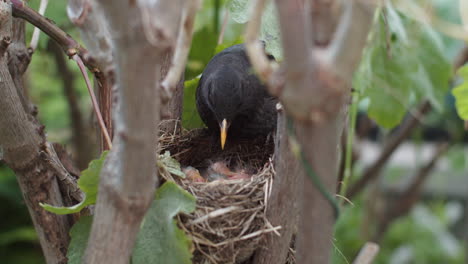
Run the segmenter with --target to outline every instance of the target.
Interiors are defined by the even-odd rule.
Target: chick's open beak
[[[220,129],[221,147],[223,150],[226,141],[227,135],[228,124],[226,119],[223,119],[222,123],[221,121]]]

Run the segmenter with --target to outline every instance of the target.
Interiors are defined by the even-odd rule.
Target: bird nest
[[[273,232],[279,235],[279,227],[272,226],[266,217],[266,209],[275,173],[271,159],[274,147],[273,138],[258,138],[254,140],[229,140],[225,149],[221,151],[219,141],[202,128],[178,133],[161,133],[159,141],[159,153],[169,151],[172,157],[179,161],[182,168],[190,166],[195,168],[203,174],[210,173],[208,168],[216,162],[224,162],[229,169],[235,171],[242,170],[243,175],[249,176],[238,179],[216,179],[211,181],[201,182],[181,178],[161,169],[161,174],[164,179],[174,181],[198,199],[196,209],[192,214],[179,214],[179,225],[192,239],[194,246],[193,263],[200,264],[217,263],[221,264],[230,263],[247,263],[259,246],[264,234]]]

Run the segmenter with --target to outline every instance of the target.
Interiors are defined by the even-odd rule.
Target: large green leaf
[[[84,208],[89,205],[95,204],[97,197],[98,188],[99,180],[99,175],[104,161],[107,155],[107,152],[103,152],[100,158],[95,160],[91,161],[88,168],[83,171],[78,181],[78,185],[85,195],[84,199],[80,203],[70,207],[58,207],[46,204],[40,204],[44,209],[50,212],[61,215],[66,214],[76,213],[80,211]]]
[[[370,100],[368,114],[380,125],[387,128],[391,128],[399,124],[407,111],[413,103],[417,102],[426,97],[437,111],[442,111],[444,95],[447,91],[452,71],[451,65],[444,53],[444,45],[439,35],[427,26],[413,21],[401,15],[388,5],[385,11],[385,17],[381,14],[371,34],[371,40],[365,51],[363,59],[354,79],[354,87]]]
[[[279,25],[276,7],[273,3],[271,0],[266,6],[263,11],[260,34],[260,39],[266,42],[266,51],[274,56],[278,60],[282,60],[282,51],[280,34]],[[254,1],[244,0],[230,0],[228,3],[228,8],[233,20],[238,23],[245,24],[250,18],[251,10]]]
[[[190,239],[177,227],[176,222],[173,218],[180,212],[191,213],[195,208],[196,202],[195,198],[176,184],[172,182],[167,182],[157,190],[155,200],[153,202],[142,223],[141,229],[138,235],[132,258],[132,264],[144,264],[148,263],[157,264],[192,264],[191,259],[192,255],[190,251],[191,243]]]
[[[79,221],[74,224],[70,231],[70,235],[71,239],[69,247],[67,252],[67,256],[69,261],[68,264],[82,264],[82,258],[84,254],[91,229],[93,217],[89,216],[82,216]]]
[[[463,82],[453,89],[452,92],[456,100],[456,106],[457,112],[460,117],[465,120],[468,120],[468,65],[464,65],[458,72],[458,75],[463,78]]]

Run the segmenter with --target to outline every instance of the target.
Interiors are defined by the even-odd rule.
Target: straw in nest
[[[266,218],[266,209],[275,173],[271,159],[273,148],[272,138],[259,139],[255,142],[236,142],[223,151],[219,150],[218,142],[203,130],[196,130],[177,134],[161,134],[159,148],[161,152],[168,150],[183,166],[193,166],[199,168],[206,166],[211,162],[221,159],[228,162],[230,166],[240,166],[254,172],[250,179],[236,180],[219,180],[211,182],[192,182],[175,177],[163,172],[162,176],[168,180],[173,180],[197,198],[197,208],[192,214],[184,214],[179,216],[179,224],[193,240],[195,247],[193,263],[200,264],[212,264],[241,263],[249,259],[258,247],[264,234],[273,232],[279,235],[279,226],[273,227]]]

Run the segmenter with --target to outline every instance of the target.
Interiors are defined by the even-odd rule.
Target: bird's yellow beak
[[[227,132],[228,126],[227,121],[228,120],[224,119],[223,120],[220,127],[220,132],[221,144],[221,148],[224,149],[224,147],[226,140],[227,136]]]

